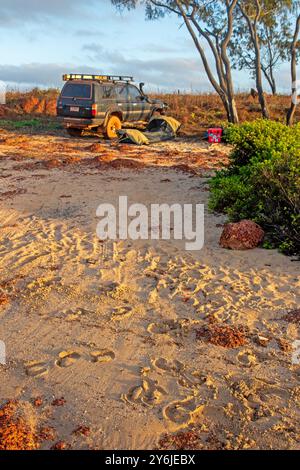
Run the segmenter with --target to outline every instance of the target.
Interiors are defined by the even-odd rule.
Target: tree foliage
[[[234,11],[238,0],[143,0],[139,2],[136,0],[112,0],[112,2],[118,9],[130,9],[135,8],[139,3],[143,4],[145,8],[146,18],[150,20],[155,20],[170,14],[174,14],[181,19],[191,37],[200,56],[206,73],[211,84],[222,100],[225,109],[230,122],[238,122],[238,117],[234,95],[234,89],[232,77],[232,68],[228,52],[228,49],[233,30]],[[210,63],[207,52],[209,49],[214,59],[214,68]]]
[[[262,11],[257,26],[257,31],[261,53],[261,66],[263,74],[269,85],[273,94],[276,94],[277,89],[275,76],[275,72],[281,63],[289,59],[289,46],[292,36],[292,20],[290,14],[290,0],[287,2],[276,2],[272,4],[269,2],[262,4]],[[237,8],[236,13],[234,32],[230,46],[230,54],[233,60],[233,67],[239,70],[249,70],[252,78],[256,79],[255,56],[255,52],[249,29],[247,24],[244,20],[241,13]]]
[[[227,114],[228,122],[238,123],[238,112],[236,107],[232,74],[232,69],[249,70],[250,75],[255,78],[257,92],[263,118],[270,118],[263,80],[266,79],[274,95],[277,89],[275,76],[276,68],[284,61],[289,60],[291,64],[291,72],[292,92],[295,96],[297,53],[299,49],[298,37],[300,29],[299,9],[300,1],[296,0],[110,0],[119,9],[133,9],[140,5],[145,6],[145,12],[147,20],[155,20],[170,15],[175,15],[182,21],[191,37],[200,56],[209,81],[220,97]],[[287,124],[292,124],[295,111],[295,105],[293,100],[287,116]],[[211,63],[211,54],[215,62]]]

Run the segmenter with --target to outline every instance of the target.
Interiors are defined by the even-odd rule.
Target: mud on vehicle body
[[[144,94],[143,89],[143,83],[138,87],[132,84],[133,78],[121,76],[106,76],[75,74],[70,74],[62,76],[66,82],[57,101],[57,114],[63,121],[65,127],[71,136],[81,136],[85,130],[89,130],[103,133],[109,138],[117,138],[117,130],[120,130],[124,122],[147,122],[157,113],[163,115],[167,105],[160,100],[153,100]]]

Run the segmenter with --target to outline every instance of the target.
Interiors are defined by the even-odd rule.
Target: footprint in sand
[[[158,385],[156,381],[149,379],[143,379],[140,386],[136,386],[131,388],[127,394],[123,394],[121,398],[124,401],[131,404],[143,404],[148,406],[152,406],[157,404],[161,402],[163,398],[167,393],[163,388]]]
[[[80,354],[74,351],[61,351],[63,352],[59,353],[59,358],[56,362],[56,365],[60,367],[65,368],[73,366],[75,363],[81,356]]]
[[[87,310],[83,308],[78,308],[74,309],[66,309],[61,312],[61,313],[66,320],[69,321],[73,321],[80,320],[80,319],[82,316],[94,313],[93,311]]]
[[[167,320],[160,323],[150,323],[147,328],[147,331],[153,334],[162,335],[167,334],[165,335],[172,334],[178,336],[182,335],[187,332],[189,321],[188,319],[183,319],[179,320]]]
[[[172,430],[177,430],[183,427],[185,427],[192,423],[195,416],[202,413],[204,408],[204,404],[197,405],[195,399],[191,398],[188,398],[183,400],[173,402],[167,405],[163,410],[163,415],[167,422],[169,426]]]
[[[152,364],[156,370],[163,372],[167,372],[171,375],[177,377],[177,383],[181,386],[187,388],[191,388],[195,389],[198,388],[204,384],[211,386],[209,379],[205,376],[197,371],[191,372],[187,372],[185,364],[177,360],[167,360],[164,358],[158,358],[151,361]]]
[[[113,351],[107,350],[98,350],[90,353],[91,361],[97,363],[106,363],[111,361],[115,359],[115,354]]]
[[[45,375],[49,372],[49,367],[46,362],[38,361],[32,361],[25,364],[25,370],[27,375],[31,377],[37,377]]]
[[[131,316],[132,314],[132,307],[128,306],[121,306],[113,309],[111,317],[111,320],[116,321],[122,320]]]
[[[46,278],[38,278],[34,280],[27,285],[27,289],[32,290],[36,290],[41,288],[50,287],[56,285],[61,285],[62,278],[58,276],[50,279]]]
[[[254,366],[257,362],[256,356],[255,356],[251,350],[246,350],[241,352],[237,355],[237,359],[239,363],[239,364],[245,367],[249,367]]]
[[[201,385],[206,385],[206,388],[213,388],[213,385],[208,377],[205,376],[200,373],[196,372],[188,373],[190,372],[184,372],[182,371],[179,378],[178,379],[177,384],[185,388],[194,389],[192,390],[201,389],[199,388],[203,386]]]
[[[261,400],[265,403],[272,401],[273,405],[275,404],[278,406],[282,406],[284,402],[286,403],[291,397],[291,390],[280,387],[276,385],[272,386],[267,386],[260,388],[257,392],[257,393]]]
[[[164,358],[157,358],[152,361],[153,366],[157,369],[162,371],[166,371],[172,373],[176,372],[177,373],[181,372],[185,369],[185,365],[179,361],[177,360],[167,360]]]

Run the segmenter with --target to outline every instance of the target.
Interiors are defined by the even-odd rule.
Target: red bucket
[[[222,136],[223,132],[222,128],[209,128],[208,131],[208,142],[211,143],[221,143]]]

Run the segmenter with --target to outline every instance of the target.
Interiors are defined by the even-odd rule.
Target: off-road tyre
[[[105,127],[105,134],[106,138],[110,139],[114,139],[118,138],[117,130],[120,130],[122,127],[122,123],[119,117],[115,115],[111,115],[113,116],[110,116],[107,123]]]

